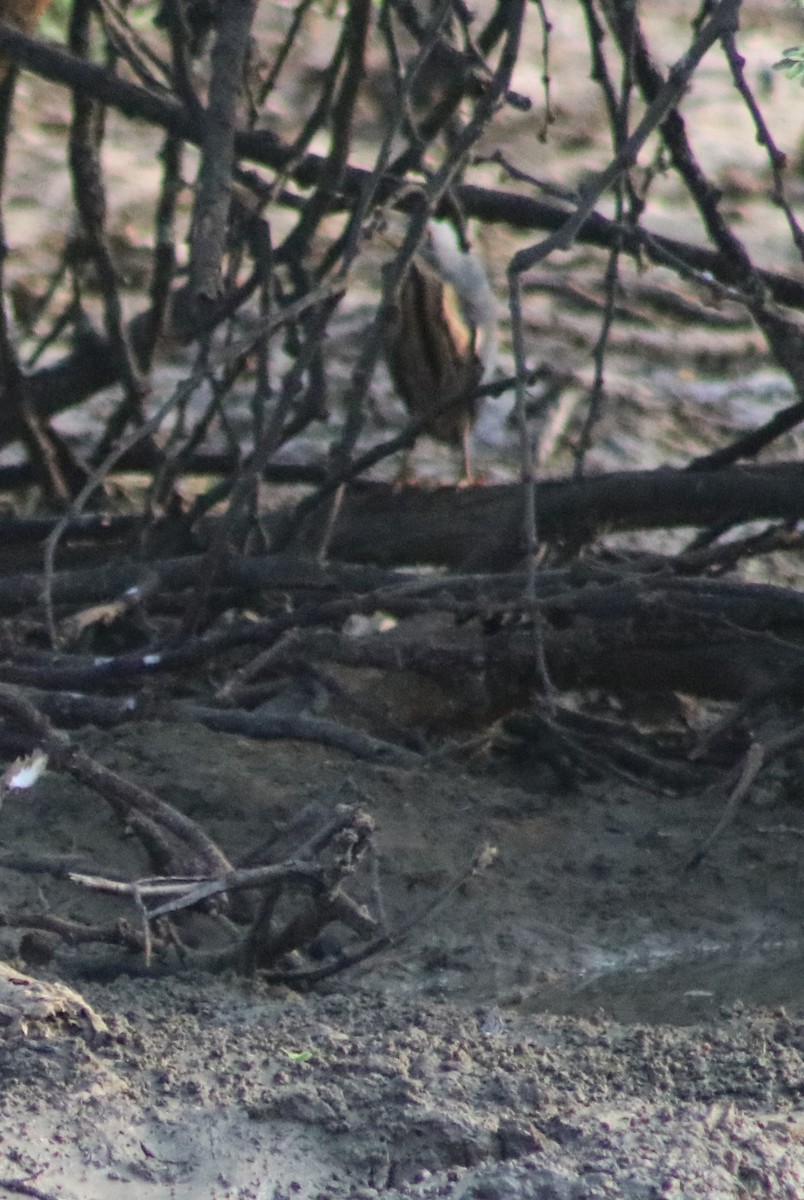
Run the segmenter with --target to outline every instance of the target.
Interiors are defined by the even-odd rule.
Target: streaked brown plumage
[[[0,0],[0,18],[16,26],[25,33],[32,34],[45,10],[50,6],[52,0]],[[7,76],[9,68],[9,61],[0,58],[0,83]]]
[[[0,15],[2,19],[11,22],[26,31],[32,31],[36,26],[40,18],[52,0],[0,0]]]
[[[386,357],[391,377],[412,418],[422,422],[423,431],[433,438],[462,448],[465,479],[471,480],[471,432],[478,414],[477,388],[492,365],[496,347],[496,304],[485,272],[478,259],[458,248],[454,231],[441,223],[431,222],[426,256],[417,254],[406,272],[389,315],[386,333]]]
[[[398,301],[391,313],[388,329],[387,358],[392,379],[412,417],[423,422],[424,432],[439,440],[462,447],[477,415],[477,402],[474,396],[483,374],[483,368],[475,348],[475,332],[463,319],[454,289],[420,259],[411,263],[400,289]]]

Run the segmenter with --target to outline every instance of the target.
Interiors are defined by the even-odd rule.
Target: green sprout
[[[782,59],[774,64],[774,68],[782,71],[791,81],[804,83],[804,46],[795,46],[784,50]]]

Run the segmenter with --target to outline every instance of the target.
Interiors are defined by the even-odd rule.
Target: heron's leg
[[[413,447],[409,447],[403,450],[400,459],[400,465],[393,484],[393,490],[398,491],[405,487],[410,486],[414,481],[414,475],[411,464]]]
[[[463,467],[463,474],[459,481],[459,486],[464,487],[471,486],[475,483],[472,462],[472,429],[471,422],[467,420],[462,423],[461,440]]]

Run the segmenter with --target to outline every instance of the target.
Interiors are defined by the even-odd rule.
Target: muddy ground
[[[90,1198],[419,1196],[520,1197],[798,1196],[804,1188],[804,964],[801,952],[801,804],[799,796],[765,795],[762,807],[749,806],[695,871],[683,866],[719,814],[699,796],[669,798],[618,783],[559,788],[538,763],[512,771],[493,762],[410,769],[368,766],[323,748],[278,743],[258,745],[200,729],[153,724],[107,735],[86,731],[86,748],[203,823],[234,859],[304,807],[359,801],[378,819],[380,889],[392,929],[439,895],[486,843],[499,850],[494,865],[453,893],[397,946],[303,995],[259,982],[194,973],[161,979],[142,978],[140,958],[131,956],[130,973],[107,979],[109,956],[81,954],[82,974],[75,978],[75,952],[65,951],[39,977],[68,978],[109,1025],[109,1038],[94,1036],[86,1022],[33,1021],[26,1036],[8,1033],[0,1045],[2,1187],[23,1180],[47,1196]],[[4,843],[18,851],[72,853],[97,869],[135,876],[145,868],[134,843],[95,798],[61,778],[47,777],[30,799],[8,798],[2,813]],[[88,896],[69,884],[1,871],[2,899],[85,918],[136,917],[126,903]],[[199,917],[186,933],[189,943],[223,936],[212,917]],[[18,934],[8,929],[1,956],[13,960]],[[357,879],[354,894],[369,900],[371,880]],[[334,929],[345,950],[353,935]]]
[[[442,755],[414,768],[366,765],[334,750],[294,743],[254,743],[201,729],[151,722],[108,733],[84,729],[76,737],[87,750],[195,818],[235,860],[309,804],[361,803],[378,821],[378,872],[355,880],[356,895],[375,901],[377,880],[391,929],[449,895],[398,944],[308,993],[195,971],[150,979],[137,956],[110,971],[109,956],[63,952],[47,965],[21,962],[18,930],[0,929],[0,957],[44,979],[68,979],[104,1019],[110,1035],[95,1036],[86,1020],[42,1021],[0,1032],[0,1193],[80,1200],[269,1200],[396,1196],[562,1200],[787,1197],[804,1195],[804,954],[802,902],[804,811],[795,772],[753,795],[696,870],[684,865],[720,817],[724,794],[667,795],[616,778],[560,780],[535,755],[507,761],[482,752],[470,762]],[[677,462],[765,419],[791,396],[789,387],[748,325],[714,345],[709,331],[670,338],[618,327],[606,382],[618,397],[591,456],[596,468]],[[71,220],[64,152],[66,109],[62,92],[25,78],[18,101],[8,194],[11,271],[33,289],[52,271]],[[783,217],[767,205],[768,175],[744,113],[735,122],[725,67],[707,61],[687,103],[706,161],[742,207],[741,235],[766,266],[792,267]],[[48,776],[29,798],[8,797],[0,815],[3,851],[73,854],[90,868],[136,878],[145,868],[135,843],[94,796],[58,776]],[[585,64],[565,69],[582,39],[567,3],[551,11],[558,120],[546,147],[537,140],[538,120],[504,113],[506,137],[564,185],[609,160],[587,137],[599,110]],[[148,252],[159,138],[114,120],[108,152],[111,227],[134,251]],[[568,363],[585,387],[600,316],[556,311],[551,296],[560,275],[534,281],[525,306],[530,355]],[[68,883],[0,868],[0,910],[24,906],[92,920],[137,919],[126,903],[82,893]],[[768,76],[783,47],[801,40],[792,8],[746,5],[741,43],[754,80]],[[516,431],[506,424],[510,395],[479,424],[479,463],[491,479],[516,475]],[[795,158],[801,127],[800,93],[781,80],[766,98],[782,147]],[[364,329],[377,295],[357,286],[336,321],[348,355]],[[701,240],[668,175],[659,231]],[[652,14],[668,24],[667,61],[688,43],[689,6],[678,2]],[[189,944],[226,943],[225,923],[197,916],[183,932]],[[497,229],[486,249],[501,289],[511,234]],[[516,82],[522,91],[540,95],[538,39]],[[450,892],[486,844],[498,850],[490,868]],[[566,472],[572,457],[557,433],[547,469]],[[801,586],[801,564],[788,556],[773,577]],[[391,423],[402,415],[386,390],[377,409]],[[83,415],[64,414],[61,429],[80,438]],[[335,354],[330,365],[337,390],[350,368]],[[335,929],[333,949],[349,947],[349,933]],[[800,454],[800,436],[791,435],[781,451]],[[424,470],[450,466],[424,452]],[[753,577],[771,577],[760,559]],[[100,398],[88,420],[106,412]]]

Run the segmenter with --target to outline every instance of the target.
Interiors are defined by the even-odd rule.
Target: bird
[[[51,4],[53,0],[0,0],[0,20],[6,21],[15,26],[25,34],[33,34],[44,12]],[[4,58],[0,58],[0,84],[4,81],[9,74],[11,64]]]
[[[32,33],[46,9],[50,6],[53,0],[0,0],[0,17],[16,26],[25,32]]]
[[[457,229],[449,220],[430,220],[422,247],[407,267],[390,307],[386,328],[386,359],[392,380],[412,419],[421,422],[422,431],[439,441],[461,447],[463,455],[463,482],[472,483],[471,434],[479,411],[478,389],[495,368],[498,338],[498,303],[481,260],[461,245]],[[407,458],[400,475],[407,478]]]

